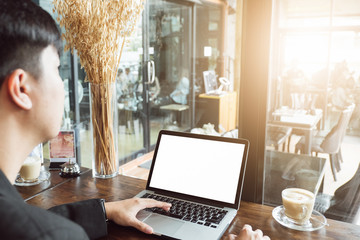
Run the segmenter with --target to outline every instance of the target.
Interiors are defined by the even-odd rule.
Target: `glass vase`
[[[91,121],[93,153],[92,156],[92,165],[93,177],[102,178],[110,178],[116,176],[119,170],[118,154],[117,147],[118,149],[117,136],[118,122],[117,111],[116,83],[90,83],[90,105]]]

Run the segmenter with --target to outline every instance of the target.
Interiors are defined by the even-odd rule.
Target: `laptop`
[[[156,208],[141,210],[136,217],[153,228],[154,234],[173,239],[195,240],[204,239],[220,239],[223,234],[237,213],[240,203],[249,146],[249,142],[243,139],[219,137],[213,136],[163,130],[159,134],[153,157],[146,188],[134,197],[150,198],[171,203],[172,207],[169,212]]]

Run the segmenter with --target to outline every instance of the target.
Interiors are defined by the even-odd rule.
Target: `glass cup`
[[[310,223],[309,220],[311,216],[313,210],[315,199],[315,195],[311,192],[307,190],[299,188],[287,188],[282,191],[282,200],[285,214],[289,221],[295,224],[300,225],[305,225]]]
[[[37,181],[40,174],[41,164],[41,159],[37,157],[32,156],[28,156],[30,157],[27,157],[22,166],[19,173],[20,176],[23,181],[24,182],[28,183],[35,182]]]
[[[36,182],[38,179],[40,175],[42,161],[43,157],[42,150],[42,144],[41,144],[34,148],[34,149],[25,160],[20,170],[19,175],[21,179],[21,181],[25,183],[29,183]]]

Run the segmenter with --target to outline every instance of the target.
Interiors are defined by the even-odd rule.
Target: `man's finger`
[[[237,236],[238,235],[230,234],[224,239],[229,240],[235,240]]]
[[[257,236],[261,238],[263,237],[263,232],[259,229],[258,229],[254,231]]]
[[[245,224],[240,232],[238,236],[239,239],[251,239],[252,235],[252,227],[250,225],[246,224]]]
[[[152,226],[151,228],[149,225],[148,225],[138,220],[135,220],[133,224],[132,223],[133,227],[134,227],[139,230],[147,234],[152,234],[153,232]]]
[[[251,231],[252,231],[252,226],[247,224],[244,224],[243,229],[247,229]]]
[[[157,201],[153,199],[144,199],[144,204],[145,204],[144,208],[150,208],[154,207],[163,208],[165,210],[169,210],[171,206],[171,204],[169,203]]]

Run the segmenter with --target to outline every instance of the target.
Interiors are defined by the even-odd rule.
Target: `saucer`
[[[14,185],[19,186],[32,186],[37,185],[43,182],[48,181],[50,177],[50,173],[48,171],[42,170],[41,169],[40,174],[37,180],[33,182],[25,182],[21,179],[19,175],[15,181]]]
[[[302,231],[314,231],[320,229],[326,225],[328,225],[327,222],[326,218],[319,212],[315,210],[313,210],[311,217],[308,223],[307,223],[303,225],[299,225],[295,224],[288,219],[284,212],[284,208],[282,205],[273,209],[272,214],[272,215],[277,222],[286,227],[292,229]]]

